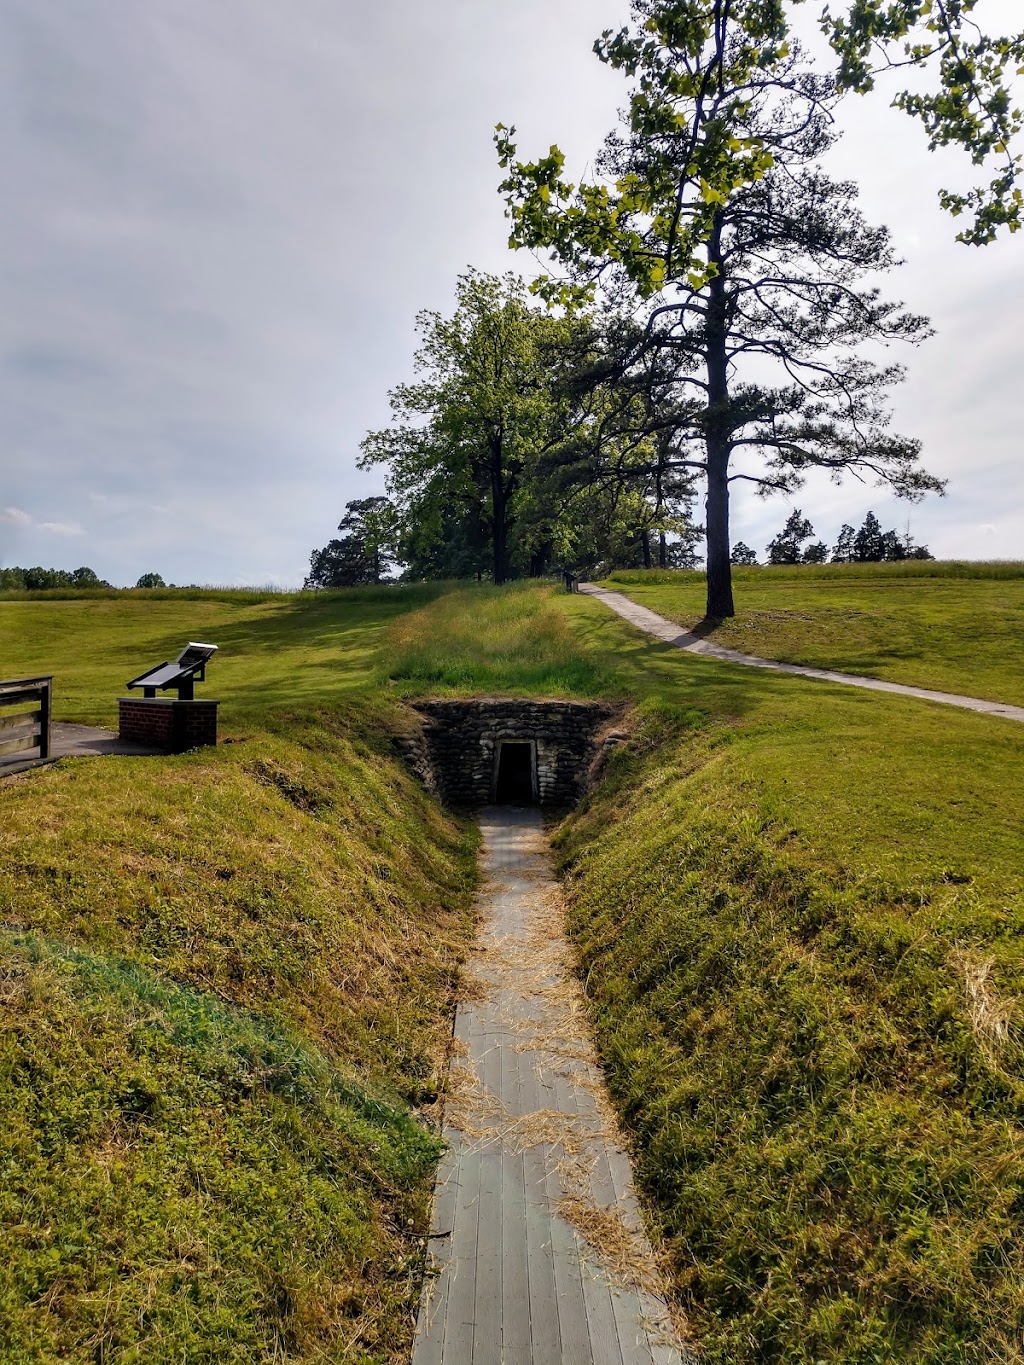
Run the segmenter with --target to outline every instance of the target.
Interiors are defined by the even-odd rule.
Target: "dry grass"
[[[980,1048],[989,1060],[996,1064],[1009,1039],[1011,1022],[1018,1003],[1016,998],[1000,998],[993,986],[990,976],[996,960],[992,957],[983,958],[967,950],[957,950],[951,956],[951,964],[963,975],[968,1016]]]
[[[657,1297],[663,1297],[665,1283],[662,1269],[650,1248],[624,1220],[618,1207],[600,1207],[584,1191],[568,1191],[558,1201],[558,1211],[597,1255],[600,1265],[618,1280]]]

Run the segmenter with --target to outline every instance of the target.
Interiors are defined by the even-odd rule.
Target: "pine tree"
[[[853,559],[858,562],[881,562],[885,556],[885,542],[880,523],[872,511],[868,511],[863,524],[854,537],[853,546]]]
[[[801,562],[801,546],[815,533],[809,520],[803,517],[800,509],[795,509],[788,518],[782,531],[766,547],[769,565],[793,565]]]
[[[842,563],[851,562],[854,558],[854,542],[856,534],[854,527],[845,523],[841,528],[831,555],[831,563]]]

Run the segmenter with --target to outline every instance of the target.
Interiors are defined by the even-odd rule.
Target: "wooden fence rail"
[[[52,675],[42,677],[0,682],[0,770],[14,755],[24,755],[30,750],[37,749],[40,762],[49,759],[51,753],[50,738]]]

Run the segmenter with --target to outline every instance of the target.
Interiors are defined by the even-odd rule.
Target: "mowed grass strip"
[[[758,656],[1020,705],[1024,703],[1024,563],[924,563],[912,563],[744,568],[734,568],[736,616],[705,633],[708,640]],[[623,571],[611,574],[605,585],[691,630],[703,618],[705,587],[702,573]]]
[[[1024,1278],[1019,1232],[1024,1203],[1024,1035],[1018,1001],[1024,993],[1024,734],[1008,721],[706,661],[647,640],[594,601],[539,589],[534,596],[538,617],[560,611],[596,672],[636,698],[632,742],[614,755],[593,795],[563,824],[558,839],[579,963],[612,1093],[634,1139],[639,1176],[676,1269],[675,1290],[710,1363],[732,1365],[760,1362],[965,1362],[1019,1359]],[[503,621],[504,669],[491,683],[511,692],[545,664],[537,627],[525,628],[518,653]],[[403,622],[406,677],[417,676],[417,630],[423,658],[444,658],[443,615],[430,606]],[[492,638],[490,604],[478,596],[474,628],[482,641]]]
[[[375,638],[396,613],[431,594],[383,593],[292,603],[197,600],[219,615],[196,625],[194,600],[99,601],[110,612],[92,633],[78,601],[4,605],[72,618],[66,637],[54,626],[55,669],[83,719],[106,719],[107,644],[145,662],[150,645],[209,635],[234,641],[217,661],[239,686],[225,689],[225,726],[233,742],[178,757],[71,759],[0,782],[0,1083],[6,1128],[0,1144],[0,1352],[5,1362],[221,1360],[400,1361],[408,1357],[437,1141],[415,1112],[434,1099],[446,1058],[457,969],[473,931],[476,833],[446,816],[399,763],[388,737],[397,715],[373,686]],[[18,632],[14,672],[36,671],[40,639]]]

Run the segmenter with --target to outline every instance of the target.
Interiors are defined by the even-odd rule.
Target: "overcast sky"
[[[594,36],[626,14],[618,0],[519,0],[503,7],[474,0],[379,0],[371,6],[333,0],[60,0],[0,0],[0,141],[6,188],[0,246],[0,564],[87,565],[117,584],[157,570],[170,582],[300,583],[312,548],[329,539],[348,499],[380,490],[383,477],[354,469],[361,435],[387,421],[387,388],[409,375],[417,309],[449,307],[456,274],[468,265],[535,273],[531,258],[509,254],[490,133],[497,120],[517,123],[522,152],[540,152],[557,140],[579,171],[613,124],[625,85],[589,53]],[[982,250],[957,245],[934,191],[959,169],[928,154],[921,133],[881,99],[850,102],[835,168],[860,180],[866,212],[889,223],[907,262],[886,289],[933,318],[938,336],[905,358],[910,372],[896,404],[896,428],[924,440],[927,466],[950,480],[948,497],[910,509],[913,533],[939,556],[1024,557],[1024,382],[1024,234]],[[796,498],[824,540],[872,506],[886,525],[905,526],[909,509],[875,488],[819,482]],[[790,510],[785,500],[761,502],[737,491],[734,532],[760,551]],[[1009,15],[1015,0],[988,0]]]

